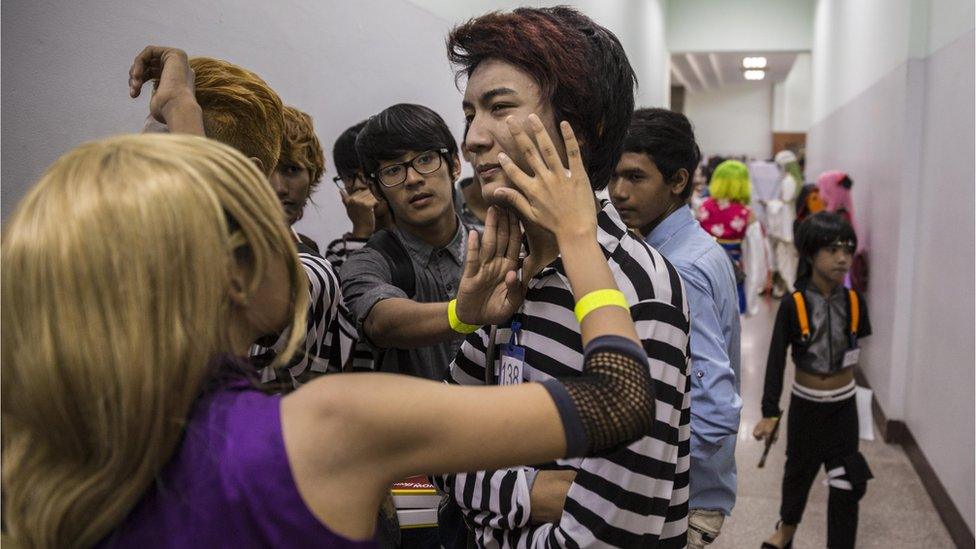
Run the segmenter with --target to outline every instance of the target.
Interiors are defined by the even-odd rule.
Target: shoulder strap
[[[304,241],[300,241],[296,243],[297,251],[300,253],[312,254],[318,256],[320,255],[318,251],[312,248],[306,243]]]
[[[410,299],[414,298],[416,281],[412,262],[407,251],[390,230],[383,229],[376,232],[364,246],[378,251],[386,260],[390,268],[393,284],[404,291]]]
[[[858,333],[859,325],[859,303],[857,293],[852,289],[848,289],[849,303],[850,333],[855,335]]]
[[[792,295],[796,308],[797,316],[802,338],[807,340],[810,336],[809,320],[802,291],[795,291]]]

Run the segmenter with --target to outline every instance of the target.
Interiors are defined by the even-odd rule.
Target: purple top
[[[282,547],[377,548],[376,542],[356,542],[337,535],[312,515],[300,496],[291,472],[283,441],[280,414],[281,396],[263,394],[245,382],[236,382],[203,396],[196,404],[185,432],[185,437],[175,454],[125,522],[100,543],[99,547],[137,547],[144,549],[155,547]]]

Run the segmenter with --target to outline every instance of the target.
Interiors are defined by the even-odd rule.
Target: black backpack
[[[406,249],[389,229],[381,229],[374,234],[364,246],[373,249],[383,256],[389,267],[393,285],[403,290],[407,295],[407,299],[413,299],[416,291],[416,282],[415,273],[412,262]],[[403,349],[396,349],[398,367],[402,369],[410,363],[409,353]],[[374,361],[376,368],[380,368],[386,351],[381,351],[374,356]]]

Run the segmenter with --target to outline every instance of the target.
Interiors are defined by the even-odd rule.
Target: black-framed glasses
[[[368,188],[368,184],[364,175],[358,172],[354,173],[334,176],[332,180],[336,187],[341,191],[349,193],[353,192],[357,185],[357,181],[361,183]]]
[[[443,148],[439,149],[432,149],[421,153],[406,161],[386,166],[370,175],[385,187],[395,187],[403,183],[407,177],[407,171],[411,167],[418,173],[422,175],[431,174],[440,168],[442,163],[442,156],[448,154],[448,149]]]

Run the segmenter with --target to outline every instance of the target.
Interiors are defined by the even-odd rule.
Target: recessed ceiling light
[[[765,71],[761,70],[747,70],[742,74],[746,80],[760,80],[764,79],[765,75]]]
[[[756,57],[747,57],[743,58],[742,63],[742,67],[749,69],[764,69],[767,65],[767,58],[760,56]]]

